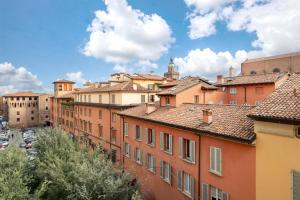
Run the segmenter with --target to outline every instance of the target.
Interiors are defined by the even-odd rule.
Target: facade
[[[165,74],[164,72],[164,77],[165,77],[172,80],[178,80],[179,78],[179,72],[176,71],[176,67],[174,63],[172,58],[171,58],[168,66],[168,70]]]
[[[119,115],[117,113],[125,109],[133,107],[146,102],[153,102],[158,100],[156,93],[157,91],[143,87],[139,84],[132,81],[126,81],[124,82],[111,82],[102,86],[85,88],[75,93],[74,106],[75,116],[74,114],[75,134],[76,137],[85,137],[89,142],[92,147],[101,144],[104,150],[108,152],[114,162],[121,164],[121,124]]]
[[[37,126],[42,126],[49,125],[50,115],[50,95],[46,94],[35,93],[29,92],[18,92],[16,93],[3,95],[2,99],[3,99],[4,108],[7,112],[8,123],[10,127],[24,128],[28,127]]]
[[[124,168],[136,176],[141,186],[143,199],[201,199],[205,200],[212,199],[219,199],[226,200],[228,199],[237,200],[242,199],[247,200],[251,200],[255,199],[255,148],[253,144],[255,140],[255,136],[252,129],[253,123],[246,115],[254,108],[250,106],[237,106],[198,104],[184,103],[177,107],[163,106],[158,103],[154,104],[146,104],[133,108],[127,110],[120,113],[123,123],[123,158]]]
[[[300,72],[300,52],[295,52],[297,53],[293,53],[261,58],[247,60],[241,64],[241,75],[251,75],[258,74],[279,73],[293,73]]]
[[[256,149],[256,200],[272,199],[277,200],[287,199],[296,200],[300,199],[300,161],[298,158],[300,151],[300,109],[299,105],[300,101],[300,94],[299,90],[300,86],[300,73],[296,74],[292,74],[286,82],[280,86],[277,90],[248,116],[255,120],[254,129],[257,136]]]

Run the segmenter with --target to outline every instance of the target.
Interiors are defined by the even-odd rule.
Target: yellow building
[[[300,200],[300,113],[300,74],[292,74],[286,82],[282,85],[268,98],[248,116],[255,120],[254,129],[257,136],[256,143],[256,200]]]

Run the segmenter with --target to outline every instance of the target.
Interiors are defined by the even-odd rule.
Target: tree
[[[107,200],[140,199],[136,184],[132,184],[132,177],[127,173],[122,173],[114,168],[112,163],[103,152],[100,147],[90,153],[87,148],[82,147],[75,143],[62,131],[58,129],[43,129],[38,132],[38,139],[36,147],[38,153],[33,166],[33,178],[30,184],[33,190],[40,189],[39,196],[42,199],[62,199],[83,200],[92,199]]]

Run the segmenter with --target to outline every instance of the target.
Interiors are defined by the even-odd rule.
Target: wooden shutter
[[[222,192],[222,200],[229,200],[229,196],[227,192]]]
[[[163,150],[164,150],[164,133],[162,132],[160,132],[160,149]]]
[[[140,137],[139,140],[142,140],[142,136],[143,134],[142,130],[142,126],[139,126],[140,135],[139,133]]]
[[[292,174],[293,178],[292,176],[293,180],[293,184],[292,189],[293,187],[293,200],[299,200],[300,198],[300,172],[293,171]]]
[[[195,141],[190,141],[190,146],[191,160],[194,164],[195,162]]]
[[[156,172],[156,159],[153,155],[152,157],[153,168],[153,172]]]
[[[136,137],[136,125],[133,125],[134,138],[134,139],[138,139]]]
[[[182,191],[182,171],[177,171],[177,186],[178,190]]]
[[[181,137],[180,136],[178,142],[179,140],[179,148],[178,146],[179,150],[179,158],[182,159],[183,157],[183,138]]]
[[[152,137],[153,145],[154,147],[156,143],[155,140],[155,129],[152,129]]]
[[[163,166],[163,162],[164,161],[160,160],[160,175],[163,179],[163,174],[164,174],[163,170],[164,170]]]
[[[202,185],[202,200],[209,200],[209,188],[208,184],[204,183]]]
[[[170,133],[169,135],[169,139],[170,151],[171,155],[173,151],[173,137]]]
[[[148,128],[145,128],[145,136],[146,144],[149,144],[149,139]]]

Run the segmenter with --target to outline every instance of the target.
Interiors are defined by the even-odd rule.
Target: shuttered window
[[[149,154],[146,154],[146,166],[148,170],[154,173],[155,173],[156,169],[156,161],[155,157],[151,154],[147,153]]]
[[[141,149],[137,148],[135,148],[134,151],[134,159],[138,164],[142,164],[142,153]]]
[[[172,154],[173,150],[173,136],[170,134],[162,132],[160,132],[160,149],[168,153]]]
[[[170,184],[171,184],[171,180],[172,174],[171,175],[172,171],[172,168],[170,164],[162,160],[160,162],[160,175],[163,180]]]
[[[292,176],[293,180],[293,194],[292,192],[293,196],[293,200],[300,200],[300,172],[293,171],[292,174],[293,178]]]
[[[133,128],[134,130],[134,138],[139,141],[142,141],[142,126],[136,125],[135,124]]]
[[[210,170],[213,174],[214,173],[218,175],[221,175],[221,170],[222,172],[221,167],[222,169],[221,164],[221,148],[219,148],[211,146],[210,149]]]
[[[129,158],[130,158],[130,144],[126,143],[124,143],[124,155]]]
[[[195,141],[187,139],[185,139],[181,137],[179,137],[179,154],[179,158],[190,162],[195,163],[195,145],[196,145]]]
[[[145,132],[146,144],[150,145],[154,147],[155,145],[155,129],[147,128],[146,127]]]
[[[209,200],[209,188],[208,184],[203,183],[202,186],[202,200]]]
[[[125,136],[129,136],[129,128],[128,123],[124,122],[124,134]]]

